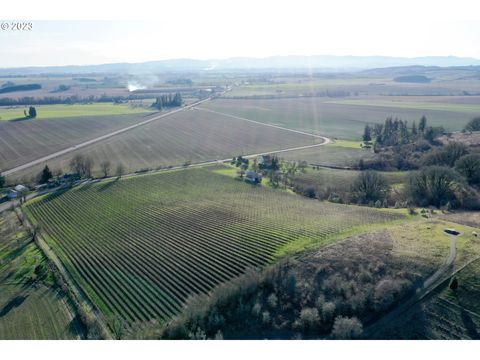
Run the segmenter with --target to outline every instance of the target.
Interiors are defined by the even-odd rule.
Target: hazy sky
[[[480,58],[480,13],[472,7],[475,2],[460,0],[454,2],[404,1],[399,2],[368,0],[354,2],[343,0],[325,2],[301,0],[268,2],[259,0],[225,1],[208,0],[191,2],[177,0],[152,7],[131,2],[133,8],[120,11],[118,19],[111,21],[33,21],[34,30],[27,32],[0,31],[0,67],[46,65],[92,64],[115,62],[137,62],[176,58],[193,58],[202,59],[244,56],[249,57],[263,57],[277,55],[378,55],[412,57],[438,55],[449,55]],[[70,18],[71,13],[48,17],[61,19]],[[123,19],[130,16],[142,21],[127,21]],[[110,8],[110,18],[117,18]],[[100,12],[95,18],[104,18]],[[137,11],[140,5],[142,12]]]

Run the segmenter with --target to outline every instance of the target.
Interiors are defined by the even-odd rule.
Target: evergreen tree
[[[370,142],[372,140],[371,133],[371,129],[369,125],[367,124],[364,129],[363,140],[365,143]]]
[[[49,168],[46,164],[40,175],[39,183],[41,184],[45,184],[46,183],[53,177],[52,173]]]
[[[29,117],[31,118],[35,118],[37,115],[36,108],[32,106],[30,106],[29,109]]]
[[[412,125],[411,133],[413,138],[416,138],[418,134],[417,129],[416,122],[414,121]]]
[[[427,120],[425,116],[422,116],[420,120],[418,128],[418,132],[422,133],[422,135],[425,131],[427,127]]]

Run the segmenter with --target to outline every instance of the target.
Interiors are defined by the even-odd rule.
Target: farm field
[[[91,104],[54,105],[41,105],[35,106],[37,112],[37,116],[33,121],[48,119],[72,117],[104,116],[107,115],[121,115],[138,114],[153,113],[152,109],[141,106],[134,107],[127,104],[99,103],[93,103]],[[24,118],[24,110],[28,111],[28,107],[22,106],[5,106],[0,108],[0,121],[9,121],[13,120],[22,121]]]
[[[324,192],[328,189],[336,189],[346,191],[348,191],[356,178],[360,173],[360,171],[352,170],[335,169],[325,168],[313,169],[309,168],[305,173],[300,173],[295,176],[295,183],[305,186],[311,186],[317,189],[322,189]],[[408,174],[405,172],[379,172],[384,176],[385,176],[390,186],[396,186],[404,183]]]
[[[9,121],[0,121],[0,169],[5,170],[28,162],[57,151],[135,123],[144,120],[147,114],[133,114],[129,115],[94,116],[78,117],[72,117],[38,120],[37,119],[11,122]]]
[[[258,99],[254,100],[234,99],[220,99],[200,106],[216,111],[267,123],[341,139],[360,140],[366,124],[383,123],[387,116],[397,117],[412,123],[419,120],[421,116],[425,115],[432,126],[442,126],[449,131],[460,131],[468,121],[479,114],[479,106],[475,104],[448,103],[453,98],[445,97],[446,103],[439,103],[437,98],[430,102],[421,97],[408,96],[410,97],[368,97],[359,98],[353,97],[335,99],[323,97],[276,99]]]
[[[179,313],[184,303],[190,296],[211,291],[214,287],[243,273],[249,268],[263,266],[286,252],[324,243],[344,232],[350,232],[367,224],[371,227],[406,218],[400,212],[318,202],[262,186],[256,187],[237,181],[224,173],[230,168],[218,165],[214,167],[179,170],[86,184],[61,194],[52,194],[32,200],[26,206],[27,215],[35,222],[42,222],[43,236],[82,288],[110,322],[118,316],[130,325],[154,319],[164,321]]]
[[[343,167],[356,167],[361,159],[366,160],[375,159],[375,154],[370,150],[360,148],[359,143],[356,143],[359,147],[340,146],[335,143],[330,143],[329,145],[292,151],[283,153],[279,155],[280,158],[291,161],[307,161],[307,163],[314,165],[319,165]]]
[[[223,96],[230,98],[277,97],[292,97],[305,96],[329,93],[334,96],[340,92],[363,96],[367,95],[394,96],[458,96],[465,95],[465,91],[471,93],[478,93],[480,89],[478,82],[469,73],[470,78],[461,79],[462,75],[458,73],[448,76],[432,76],[437,79],[429,83],[402,83],[393,81],[394,73],[386,75],[348,74],[322,74],[310,76],[295,75],[272,77],[270,83],[261,82],[246,82],[240,83]]]
[[[75,339],[83,336],[81,328],[77,320],[72,316],[71,311],[67,307],[66,299],[59,289],[54,288],[52,276],[46,266],[44,258],[31,239],[18,224],[16,217],[12,212],[6,212],[0,215],[0,339]]]
[[[94,175],[101,175],[99,166],[101,162],[108,159],[112,164],[112,171],[115,171],[117,165],[122,164],[127,173],[144,169],[179,165],[224,159],[242,154],[251,154],[315,144],[322,140],[310,136],[273,128],[203,111],[193,110],[185,110],[122,134],[110,138],[52,160],[47,163],[51,169],[61,169],[68,173],[69,159],[77,153],[85,154],[94,160]],[[26,175],[32,176],[38,173],[44,165],[39,165],[13,175],[19,178]]]

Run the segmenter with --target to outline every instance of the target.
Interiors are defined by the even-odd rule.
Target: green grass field
[[[46,265],[45,259],[33,242],[18,223],[15,215],[10,212],[4,212],[0,217],[0,339],[77,339],[82,333],[81,327],[69,308],[65,297],[60,290],[53,287],[53,278]]]
[[[322,166],[353,167],[357,167],[361,159],[365,160],[370,160],[375,158],[375,154],[370,150],[360,148],[360,142],[339,141],[323,146],[292,151],[279,154],[279,157],[286,160],[297,161],[307,161],[309,164]]]
[[[153,319],[165,320],[178,313],[189,296],[208,292],[217,285],[238,276],[250,268],[264,265],[274,260],[276,255],[314,245],[320,245],[343,232],[348,232],[365,224],[385,224],[391,221],[405,219],[400,212],[318,202],[263,186],[253,187],[222,173],[227,167],[217,167],[180,170],[88,184],[60,194],[53,194],[32,200],[26,207],[27,214],[33,221],[42,223],[45,238],[86,293],[109,320],[118,315],[128,323]]]
[[[386,117],[397,117],[407,121],[411,124],[425,115],[432,126],[442,126],[449,131],[460,131],[468,121],[480,113],[480,106],[476,104],[463,104],[455,102],[451,97],[417,97],[413,96],[401,97],[352,97],[333,99],[327,97],[247,100],[241,99],[220,99],[202,105],[202,107],[220,112],[280,126],[323,135],[335,138],[360,141],[365,124],[383,123]]]
[[[36,106],[37,114],[36,120],[72,117],[85,117],[94,116],[117,115],[142,114],[147,113],[152,113],[153,111],[146,107],[133,107],[127,104],[99,103],[95,103],[91,104],[54,105],[42,105]],[[24,117],[24,110],[28,111],[28,107],[20,106],[15,107],[0,107],[0,120],[7,121],[16,120],[21,121]]]
[[[310,168],[304,173],[297,173],[295,182],[306,184],[325,189],[329,188],[334,189],[343,189],[347,191],[353,183],[357,176],[358,176],[361,171],[324,168],[314,169]],[[408,173],[406,172],[380,172],[387,180],[392,187],[404,183]]]

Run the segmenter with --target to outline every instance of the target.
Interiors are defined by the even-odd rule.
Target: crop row
[[[61,195],[51,195],[27,203],[27,213],[41,223],[49,241],[78,283],[107,316],[118,316],[130,323],[157,319],[166,320],[180,311],[187,299],[195,294],[208,293],[216,286],[241,274],[248,268],[262,266],[270,262],[279,248],[301,237],[308,237],[320,240],[331,234],[365,223],[377,223],[395,219],[398,215],[383,211],[318,202],[261,187],[252,187],[216,173],[214,168],[192,169],[91,184],[76,188]]]

